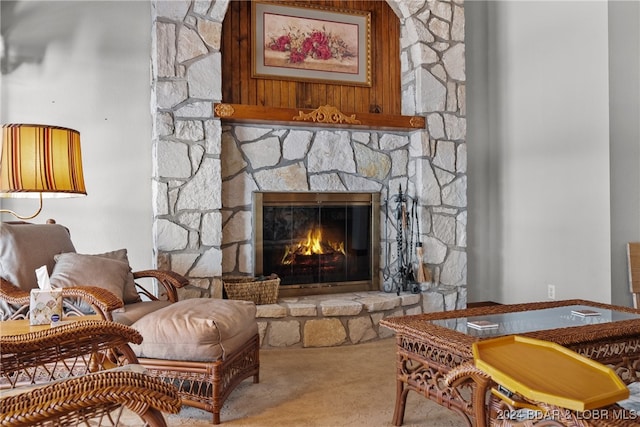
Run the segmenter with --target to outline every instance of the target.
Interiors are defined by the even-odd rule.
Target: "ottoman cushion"
[[[154,301],[144,301],[131,304],[127,304],[122,308],[113,311],[112,315],[115,322],[130,326],[138,320],[147,315],[172,304],[167,300],[156,300]]]
[[[257,334],[256,309],[254,302],[203,298],[196,298],[177,302],[144,316],[130,326],[139,331],[144,338],[141,345],[130,344],[137,357],[167,360],[195,361],[206,362],[221,359],[235,351]]]

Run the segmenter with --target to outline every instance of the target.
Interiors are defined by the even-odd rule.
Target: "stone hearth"
[[[393,336],[393,332],[386,328],[379,326],[379,321],[386,317],[418,314],[465,308],[466,304],[466,297],[457,287],[440,286],[429,289],[417,294],[405,293],[400,294],[380,292],[344,293],[329,295],[316,295],[279,299],[277,304],[257,305],[257,317],[262,348],[279,347],[324,347],[356,344]]]

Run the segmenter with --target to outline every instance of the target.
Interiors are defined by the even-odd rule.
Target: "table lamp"
[[[42,210],[43,198],[66,197],[74,197],[86,195],[83,175],[79,131],[57,126],[26,124],[7,124],[2,126],[2,150],[0,154],[0,197],[9,198],[39,198],[40,204],[34,215],[22,216],[8,209],[0,209],[0,213],[9,213],[22,220],[34,219]]]

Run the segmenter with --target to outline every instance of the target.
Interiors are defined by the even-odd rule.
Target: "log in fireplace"
[[[256,275],[277,274],[281,279],[279,295],[284,297],[316,294],[379,290],[380,216],[380,197],[378,193],[294,192],[253,192],[254,242],[254,263]]]

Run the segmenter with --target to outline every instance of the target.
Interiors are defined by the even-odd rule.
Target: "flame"
[[[301,255],[308,256],[316,254],[325,254],[329,252],[340,252],[346,255],[344,247],[344,242],[323,242],[322,233],[322,228],[318,227],[314,227],[308,231],[306,237],[298,243],[286,247],[282,262],[283,265],[292,264],[295,255]]]
[[[300,254],[305,255],[320,254],[324,254],[325,252],[321,244],[322,240],[322,230],[319,228],[314,228],[308,232],[306,240],[301,241],[297,246],[301,249]]]

